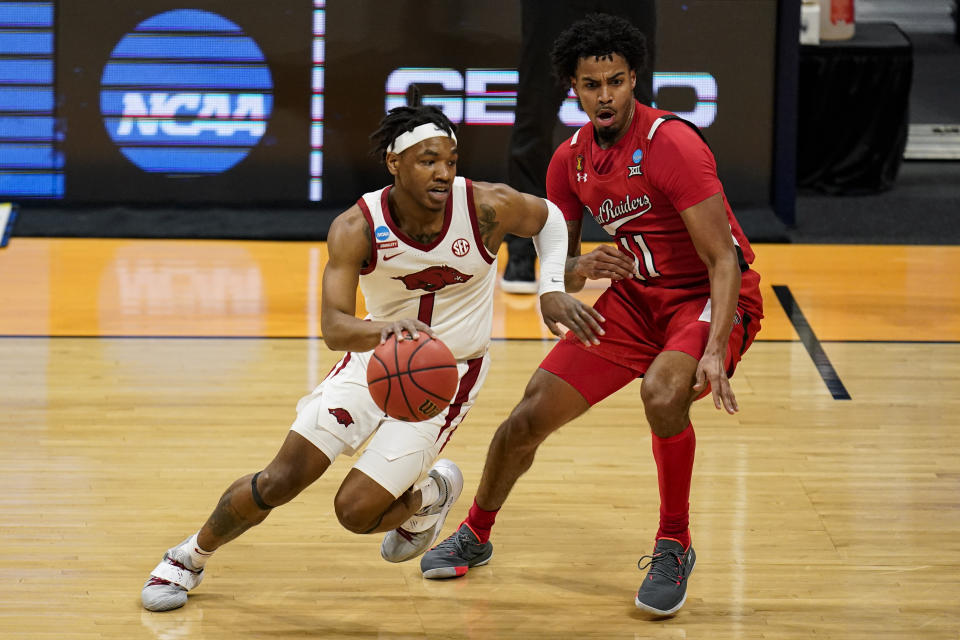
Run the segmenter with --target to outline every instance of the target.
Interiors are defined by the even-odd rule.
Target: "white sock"
[[[203,550],[197,542],[198,533],[193,535],[185,544],[185,546],[190,556],[191,563],[195,569],[202,569],[214,552]]]
[[[440,498],[440,488],[435,480],[431,476],[427,476],[424,480],[414,486],[414,489],[419,489],[421,494],[421,505],[417,512],[421,511],[435,504]]]

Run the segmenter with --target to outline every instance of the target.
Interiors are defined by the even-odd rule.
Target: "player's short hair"
[[[379,156],[381,160],[385,162],[387,151],[396,138],[420,125],[432,123],[449,134],[455,133],[456,127],[438,107],[431,105],[418,105],[416,106],[402,106],[391,109],[379,123],[379,128],[371,134],[370,138],[374,145],[371,153]]]
[[[565,87],[569,87],[571,77],[575,76],[580,58],[605,56],[611,54],[618,54],[624,57],[632,71],[640,72],[646,69],[647,61],[646,36],[626,19],[606,14],[596,13],[579,20],[562,32],[555,41],[551,53],[551,60],[557,80]]]

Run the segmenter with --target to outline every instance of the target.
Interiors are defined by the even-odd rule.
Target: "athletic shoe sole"
[[[460,567],[444,567],[427,570],[422,574],[424,578],[431,579],[446,579],[459,577],[465,575],[469,569],[485,565],[489,563],[494,553],[491,552],[490,556],[483,560],[475,564],[468,567],[458,566]]]

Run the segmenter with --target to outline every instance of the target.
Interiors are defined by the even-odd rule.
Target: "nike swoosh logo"
[[[405,252],[401,252],[388,256],[383,256],[383,260],[386,261],[390,260],[398,256],[403,254]]]
[[[556,283],[561,283],[562,281],[562,280],[555,278],[551,278],[551,282]]]

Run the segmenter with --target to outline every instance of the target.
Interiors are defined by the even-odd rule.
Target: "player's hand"
[[[408,318],[394,321],[386,324],[381,328],[380,337],[380,344],[384,344],[391,334],[396,334],[398,342],[409,338],[415,341],[419,339],[419,333],[422,332],[437,340],[438,337],[430,326],[417,319]]]
[[[739,408],[734,394],[723,366],[723,359],[719,354],[707,352],[699,361],[696,373],[696,379],[693,390],[699,394],[710,384],[714,405],[719,411],[722,407],[731,415],[737,412]]]
[[[575,275],[589,279],[596,279],[609,278],[613,280],[618,280],[632,278],[634,274],[634,260],[629,256],[612,245],[602,244],[589,253],[579,256],[573,271]]]
[[[549,292],[540,296],[540,303],[541,313],[545,324],[555,336],[562,337],[564,333],[559,326],[561,324],[570,329],[585,346],[589,346],[599,344],[598,336],[604,334],[604,330],[599,324],[606,321],[599,312],[568,294],[563,292]]]

